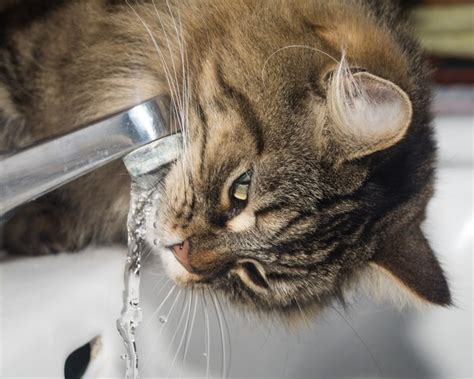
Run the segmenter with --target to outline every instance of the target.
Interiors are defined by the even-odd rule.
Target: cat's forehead
[[[281,49],[273,49],[268,46],[259,46],[249,41],[247,47],[239,49],[229,47],[223,51],[217,51],[200,58],[200,70],[197,74],[198,78],[198,86],[202,96],[213,100],[216,106],[223,105],[223,91],[227,91],[230,97],[236,97],[236,91],[244,95],[251,101],[265,104],[267,113],[279,111],[279,109],[275,103],[295,95],[295,92],[301,92],[312,86],[318,86],[321,78],[329,66],[334,65],[334,60],[325,55],[318,54],[299,45],[285,47]]]
[[[315,108],[313,100],[321,91],[315,89],[319,82],[318,70],[308,70],[300,63],[300,69],[294,73],[296,61],[275,59],[280,67],[288,65],[288,69],[276,69],[274,64],[265,66],[265,61],[262,54],[262,59],[253,63],[245,62],[241,59],[216,59],[215,55],[205,58],[195,82],[195,96],[196,110],[201,113],[201,119],[208,130],[211,144],[220,151],[227,145],[231,148],[237,146],[247,155],[250,150],[258,155],[265,149],[272,148],[277,150],[287,148],[289,143],[293,144],[296,139],[302,144],[311,143],[310,132],[311,126],[321,123],[321,113]],[[274,71],[262,72],[265,67]],[[294,125],[301,126],[295,129]]]

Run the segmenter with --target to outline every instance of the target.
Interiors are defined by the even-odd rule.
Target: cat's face
[[[191,138],[178,161],[174,164],[164,183],[163,196],[155,208],[156,219],[149,219],[148,239],[155,247],[172,279],[183,285],[201,285],[224,291],[234,300],[250,305],[259,310],[290,311],[324,300],[335,292],[340,283],[343,272],[367,260],[370,256],[370,242],[365,235],[370,232],[371,213],[366,210],[369,193],[361,196],[357,191],[362,188],[368,172],[367,162],[341,161],[325,158],[320,150],[324,148],[316,140],[319,130],[329,124],[327,100],[309,90],[289,113],[287,109],[286,94],[277,92],[267,105],[275,110],[269,115],[262,114],[250,96],[230,83],[219,69],[215,69],[208,79],[217,84],[200,90],[201,98],[196,100],[190,118]]]
[[[161,199],[154,207],[147,226],[147,238],[155,253],[159,255],[169,276],[182,286],[201,286],[224,292],[230,300],[258,311],[290,314],[321,305],[340,293],[342,287],[354,273],[380,254],[381,248],[393,243],[394,233],[404,227],[413,227],[413,235],[420,236],[419,226],[430,191],[431,173],[430,156],[416,153],[418,161],[406,162],[408,155],[397,147],[407,135],[412,121],[412,103],[407,94],[395,83],[372,73],[369,67],[360,67],[303,49],[282,52],[269,60],[246,62],[237,48],[202,60],[199,64],[200,70],[193,78],[187,110],[187,126],[185,146],[179,159],[172,167],[164,182]],[[397,275],[397,264],[387,264],[383,253],[380,264],[413,291],[433,301],[424,289],[413,288],[411,279]],[[417,237],[409,249],[428,249],[427,261],[434,262],[435,277],[442,274],[424,239]],[[447,297],[434,302],[448,303]],[[425,172],[416,167],[426,165]]]

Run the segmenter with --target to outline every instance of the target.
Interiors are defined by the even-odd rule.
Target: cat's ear
[[[385,239],[380,245],[372,259],[371,265],[378,269],[387,278],[395,282],[394,284],[399,286],[419,300],[445,306],[452,305],[451,297],[448,285],[445,276],[441,267],[426,239],[419,228],[415,232],[409,231],[405,233]]]
[[[341,152],[341,159],[346,160],[362,157],[381,150],[391,147],[403,138],[411,122],[412,116],[412,104],[407,94],[398,86],[387,80],[364,71],[353,73],[348,67],[343,65],[326,76],[327,99],[329,122],[329,137],[338,147]]]

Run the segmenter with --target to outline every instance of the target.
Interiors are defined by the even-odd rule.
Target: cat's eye
[[[231,187],[230,192],[231,197],[235,200],[242,202],[247,202],[248,198],[249,191],[251,179],[251,172],[247,172],[242,175],[235,181]]]

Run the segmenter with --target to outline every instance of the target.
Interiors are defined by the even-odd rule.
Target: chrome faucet
[[[172,134],[169,129],[168,105],[164,98],[158,97],[137,105],[130,109],[110,116],[64,135],[5,156],[0,156],[0,218],[8,212],[21,204],[26,203],[114,160],[122,158],[131,176],[138,176],[175,159],[179,149],[180,133]]]

